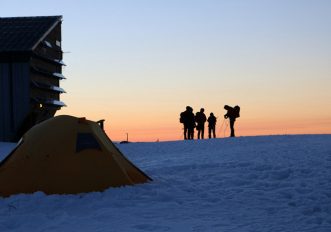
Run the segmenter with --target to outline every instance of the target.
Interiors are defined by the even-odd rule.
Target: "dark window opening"
[[[101,150],[101,148],[98,142],[93,135],[94,134],[88,133],[79,133],[77,134],[76,147],[76,152],[79,152],[86,149],[92,149]]]

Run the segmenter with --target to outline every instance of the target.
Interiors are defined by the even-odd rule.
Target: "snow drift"
[[[120,150],[155,180],[151,183],[118,188],[110,188],[105,191],[74,195],[46,195],[40,192],[32,194],[21,194],[6,198],[0,198],[0,231],[202,231],[286,231],[290,232],[297,231],[331,232],[331,135],[303,135],[299,136],[275,136],[245,137],[221,139],[148,143],[117,144]],[[13,144],[0,143],[0,160],[13,149]]]

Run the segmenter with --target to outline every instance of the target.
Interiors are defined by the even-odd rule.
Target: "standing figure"
[[[224,116],[225,119],[229,118],[230,123],[230,127],[231,131],[230,137],[235,137],[234,126],[234,125],[236,118],[240,117],[240,107],[238,105],[234,107],[231,107],[225,104],[224,109],[228,111],[227,112]]]
[[[195,116],[195,120],[197,123],[198,138],[199,140],[201,136],[201,139],[204,139],[204,125],[206,121],[206,115],[204,113],[204,108],[201,108],[199,113],[198,111]]]
[[[211,138],[213,134],[213,139],[214,138],[216,138],[215,128],[216,126],[216,122],[217,120],[213,113],[210,113],[210,117],[209,115],[207,122],[208,120],[208,130],[209,138]]]
[[[194,119],[193,107],[187,106],[185,111],[180,114],[180,122],[183,123],[184,127],[184,138],[185,140],[189,139],[193,139],[194,137],[195,117]]]

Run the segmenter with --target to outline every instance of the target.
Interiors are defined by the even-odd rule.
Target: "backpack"
[[[180,123],[184,123],[184,112],[183,112],[181,113],[180,114],[180,120],[179,118]]]
[[[237,104],[234,108],[235,115],[233,115],[237,118],[241,117],[240,116],[240,108]]]
[[[201,113],[199,112],[197,112],[195,116],[195,122],[199,123],[201,120]]]

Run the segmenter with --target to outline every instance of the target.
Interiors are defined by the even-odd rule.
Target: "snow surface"
[[[46,195],[42,192],[15,195],[8,198],[0,198],[0,231],[94,231],[206,231],[252,232],[265,231],[293,232],[298,231],[331,232],[331,135],[298,135],[293,136],[268,136],[168,142],[117,144],[120,150],[134,163],[155,180],[147,184],[117,188],[110,188],[106,191],[73,195]],[[15,145],[0,142],[0,159],[3,159]]]

